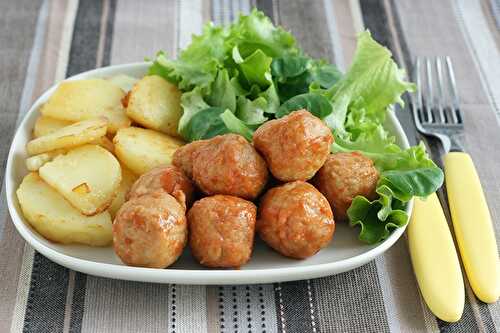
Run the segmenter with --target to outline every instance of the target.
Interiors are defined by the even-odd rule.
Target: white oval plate
[[[303,260],[295,260],[283,257],[269,248],[258,239],[250,262],[238,270],[207,269],[196,263],[187,249],[175,264],[167,269],[156,269],[125,266],[114,253],[112,247],[98,248],[76,245],[63,245],[50,242],[38,234],[25,220],[19,206],[15,192],[23,178],[28,173],[24,163],[26,156],[25,145],[30,140],[34,123],[39,114],[38,109],[54,91],[57,84],[44,93],[32,106],[18,128],[11,146],[6,167],[6,191],[8,207],[14,224],[23,238],[39,252],[55,262],[74,270],[89,274],[118,279],[149,282],[186,284],[243,284],[279,282],[320,277],[348,271],[367,263],[384,252],[396,242],[404,232],[404,227],[396,230],[382,243],[375,245],[365,245],[357,239],[358,230],[341,223],[337,224],[332,243],[313,257]],[[120,74],[124,74],[139,78],[146,74],[148,63],[136,63],[102,68],[82,73],[68,79],[106,78]],[[396,117],[392,113],[387,119],[387,128],[396,138],[396,143],[405,148],[409,146],[407,138]],[[412,200],[407,207],[407,212],[410,216],[413,204]]]

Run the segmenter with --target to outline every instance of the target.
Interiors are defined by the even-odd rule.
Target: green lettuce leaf
[[[220,107],[224,109],[229,109],[233,112],[237,111],[236,110],[236,89],[230,81],[228,71],[224,69],[219,70],[216,78],[212,85],[210,94],[206,95],[206,100],[211,106]]]
[[[391,104],[398,103],[403,105],[402,94],[407,91],[414,91],[415,85],[405,81],[405,71],[398,68],[397,64],[392,60],[390,51],[372,39],[368,30],[358,35],[358,43],[353,62],[348,72],[340,81],[329,89],[327,94],[332,97],[334,111],[325,119],[325,123],[334,130],[337,136],[346,136],[345,123],[349,106],[359,109],[364,109],[366,113],[384,113]]]
[[[371,244],[377,243],[387,238],[393,229],[404,226],[408,220],[408,216],[404,210],[404,206],[400,203],[396,203],[393,209],[393,194],[391,189],[386,186],[379,186],[376,191],[379,195],[379,199],[371,201],[362,196],[358,196],[353,199],[352,203],[347,212],[350,222],[351,227],[359,226],[360,230],[358,238],[362,241]]]
[[[248,141],[252,141],[253,135],[253,130],[249,127],[242,121],[235,116],[230,110],[227,110],[219,116],[222,120],[229,132],[235,133],[241,135],[247,139]]]
[[[193,115],[189,121],[186,126],[185,133],[186,136],[189,141],[194,141],[204,139],[208,139],[213,137],[219,135],[225,134],[230,132],[224,123],[220,116],[225,110],[219,107],[210,107],[200,111]],[[232,112],[228,110],[229,114]]]
[[[332,111],[332,106],[329,100],[324,96],[312,93],[307,93],[299,95],[293,97],[281,105],[276,115],[277,118],[280,118],[294,111],[302,109],[306,109],[317,117],[321,119],[329,115]]]
[[[270,66],[273,58],[267,56],[264,52],[259,49],[244,59],[240,56],[237,45],[233,49],[233,60],[237,63],[248,83],[256,84],[262,87],[268,87],[271,79],[270,72]]]
[[[250,126],[259,125],[263,123],[268,120],[264,113],[267,108],[268,102],[264,97],[259,97],[252,101],[240,95],[238,98],[236,115],[241,121]]]
[[[190,141],[191,134],[189,129],[188,124],[193,116],[199,112],[210,107],[204,100],[201,92],[201,88],[196,88],[189,92],[182,94],[181,99],[181,105],[183,109],[183,113],[179,121],[178,128],[179,133],[185,140]]]
[[[271,57],[277,57],[289,52],[297,52],[294,36],[280,27],[275,27],[267,16],[263,12],[253,9],[249,15],[240,15],[236,22],[229,27],[229,36],[227,40],[227,46],[232,48],[237,45],[242,57],[245,58],[257,50],[261,50],[267,55]]]
[[[193,36],[191,44],[184,50],[181,53],[177,60],[169,60],[164,52],[159,52],[149,70],[148,74],[154,74],[159,75],[178,86],[181,90],[190,90],[195,87],[206,88],[214,81],[219,67],[221,67],[226,56],[224,47],[227,36],[227,32],[222,27],[216,27],[211,24],[207,24],[204,28],[203,33],[198,36]]]

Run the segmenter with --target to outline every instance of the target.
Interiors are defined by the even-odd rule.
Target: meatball
[[[324,194],[332,207],[336,221],[347,221],[347,209],[349,208],[354,197],[360,195],[372,200],[376,198],[375,190],[379,178],[379,174],[372,161],[358,152],[353,152],[349,153],[339,153],[331,154],[323,166],[319,171],[313,180],[313,182],[320,192]]]
[[[256,228],[261,238],[271,247],[283,255],[298,259],[310,257],[326,246],[332,239],[335,227],[332,211],[325,197],[310,184],[302,181],[295,181],[269,190],[262,199],[259,209],[259,217]]]
[[[315,173],[319,170],[329,155],[330,147],[333,142],[333,136],[329,128],[318,118],[314,116],[309,112],[304,110],[299,110],[279,119],[269,121],[258,128],[254,134],[253,139],[255,148],[264,156],[271,172],[275,177],[283,181],[307,180],[313,177]]]
[[[174,263],[181,254],[187,242],[187,223],[184,210],[174,197],[161,190],[133,198],[123,204],[116,216],[113,225],[113,245],[116,253],[126,265],[156,268],[164,268]]]
[[[246,263],[250,258],[252,252],[256,218],[256,208],[254,204],[243,199],[232,196],[224,195],[217,195],[204,198],[194,203],[193,207],[188,211],[189,231],[189,242],[193,256],[203,265],[210,267],[215,267],[236,268]]]
[[[193,179],[197,186],[205,193],[209,195],[220,194],[232,195],[247,199],[253,199],[257,197],[263,189],[266,184],[268,177],[268,171],[264,160],[247,140],[240,135],[232,134],[217,136],[209,140],[207,144],[200,146],[193,155],[192,171]]]
[[[177,149],[174,153],[172,163],[175,166],[179,167],[191,180],[192,178],[193,162],[194,156],[198,149],[206,144],[207,144],[208,140],[197,140],[199,141],[194,141]]]
[[[165,165],[157,167],[142,175],[133,185],[127,195],[127,200],[130,200],[131,198],[143,195],[147,193],[161,189],[176,198],[183,207],[189,206],[192,201],[194,193],[194,188],[192,183],[179,168],[171,165]]]

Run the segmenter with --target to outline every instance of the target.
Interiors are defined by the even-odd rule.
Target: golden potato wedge
[[[29,171],[36,171],[46,163],[53,160],[56,157],[66,152],[66,150],[62,149],[58,149],[44,153],[36,155],[30,157],[25,160],[26,166]]]
[[[134,85],[138,80],[137,78],[123,74],[122,74],[107,78],[110,82],[116,85],[126,92],[130,91]]]
[[[112,241],[112,222],[108,212],[104,212],[90,217],[83,215],[66,201],[58,192],[43,181],[37,173],[29,173],[23,180],[17,191],[17,197],[24,215],[26,219],[35,230],[48,240],[64,244],[77,243],[93,246],[104,246],[109,245]]]
[[[55,188],[66,200],[85,215],[94,215],[107,209],[112,202],[116,194],[120,184],[121,178],[121,170],[120,165],[116,158],[109,152],[100,146],[94,145],[86,145],[71,150],[66,153],[43,165],[39,170],[40,177],[51,186]]]
[[[128,169],[122,165],[121,167],[122,175],[122,179],[117,194],[114,199],[111,205],[109,206],[108,210],[113,220],[116,215],[117,211],[118,211],[125,201],[126,195],[138,177]]]
[[[159,131],[172,136],[178,136],[177,128],[182,112],[180,101],[181,93],[177,87],[159,76],[153,75],[151,76],[146,76],[137,82],[133,87],[128,98],[126,113],[131,119],[145,127]]]
[[[41,115],[37,119],[34,126],[33,133],[34,138],[36,138],[50,134],[64,127],[71,125],[74,122],[54,118]]]
[[[115,147],[115,153],[119,160],[135,174],[140,175],[161,164],[170,164],[172,156],[176,149],[184,144],[183,142],[178,139],[168,136],[152,130],[135,127],[120,129],[115,136],[113,140]]]
[[[125,95],[124,91],[114,84],[107,80],[101,79],[88,79],[62,82],[50,98],[42,107],[40,111],[42,115],[62,120],[77,122],[103,116],[109,120],[108,132],[115,133],[117,129],[130,126],[131,122],[121,104],[121,100]]]
[[[58,149],[75,147],[87,143],[91,142],[101,137],[105,136],[108,122],[105,118],[102,117],[89,120],[83,121],[64,127],[49,134],[30,141],[26,147],[29,155],[35,155]]]

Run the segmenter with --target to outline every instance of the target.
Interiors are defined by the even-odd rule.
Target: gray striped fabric
[[[292,31],[302,46],[311,56],[325,58],[345,69],[352,59],[357,31],[369,28],[374,37],[391,49],[397,61],[409,70],[414,56],[450,54],[455,64],[466,124],[466,143],[481,176],[494,222],[500,219],[500,180],[497,175],[500,162],[500,57],[499,4],[497,0],[417,0],[294,0],[157,0],[144,2],[131,0],[58,0],[20,1],[0,1],[0,78],[0,156],[4,163],[15,128],[33,100],[57,80],[100,66],[138,61],[162,48],[173,56],[189,43],[191,34],[200,32],[204,23],[227,24],[241,12],[248,13],[255,5],[278,23]],[[428,310],[419,293],[409,259],[406,240],[402,239],[383,255],[367,265],[346,273],[320,279],[263,285],[233,286],[196,286],[137,283],[100,278],[71,271],[52,262],[34,251],[17,234],[6,209],[5,190],[2,185],[0,215],[0,332],[371,332],[500,332],[500,304],[485,305],[475,298],[467,284],[464,316],[457,324],[447,324],[437,319]],[[413,143],[418,139],[408,114],[400,112],[398,115]],[[500,235],[500,223],[495,223],[495,231]]]

